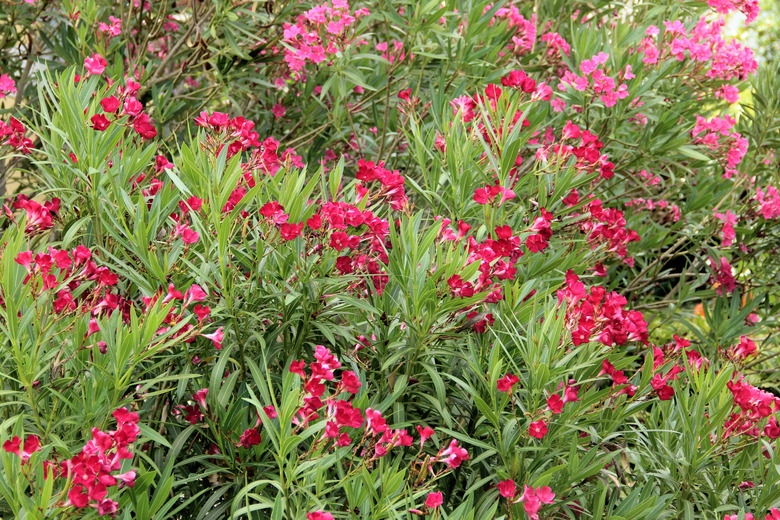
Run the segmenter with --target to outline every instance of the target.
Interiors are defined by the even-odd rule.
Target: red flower
[[[512,479],[508,479],[497,484],[500,495],[510,500],[514,498],[516,494],[517,488],[515,483]]]
[[[262,438],[257,429],[255,428],[251,428],[244,431],[239,440],[238,447],[243,447],[247,448],[253,446],[258,445],[262,442]]]
[[[550,410],[555,414],[563,412],[564,402],[558,394],[552,394],[547,400],[547,404]]]
[[[485,90],[485,94],[488,99],[492,100],[496,100],[500,97],[502,92],[500,86],[493,84],[489,84]]]
[[[431,492],[427,497],[426,502],[426,506],[432,509],[437,508],[443,504],[443,496],[441,492]]]
[[[68,500],[70,504],[78,508],[83,508],[87,506],[90,500],[88,494],[82,492],[83,486],[79,485],[75,485],[68,493]]]
[[[513,386],[519,382],[519,378],[512,374],[507,374],[506,376],[498,380],[497,385],[497,389],[502,392],[510,392],[513,388]]]
[[[14,454],[18,456],[21,456],[20,448],[21,444],[21,440],[18,436],[14,436],[13,439],[7,441],[3,444],[3,448],[6,452]]]
[[[201,336],[211,339],[217,349],[221,349],[224,337],[223,328],[219,327],[216,331],[210,334],[201,334]]]
[[[298,224],[294,224],[284,223],[280,226],[280,233],[283,239],[290,241],[294,239],[299,236],[303,228],[304,224],[302,222]]]
[[[84,63],[85,67],[90,74],[100,75],[104,71],[107,64],[106,60],[100,55],[95,52],[92,57],[85,58]]]
[[[263,410],[269,418],[270,419],[274,419],[278,417],[277,411],[273,405],[271,405],[263,407]]]
[[[110,123],[104,115],[100,114],[94,114],[91,119],[93,129],[100,131],[105,131],[109,127]]]
[[[531,423],[529,429],[529,433],[533,438],[541,439],[547,434],[548,430],[547,424],[543,420],[539,420],[539,421]]]
[[[120,106],[120,101],[114,96],[112,95],[103,99],[102,99],[100,103],[104,111],[108,113],[113,113],[117,111]]]
[[[154,126],[151,124],[149,116],[146,114],[141,114],[137,116],[133,122],[133,126],[135,130],[139,135],[145,139],[150,139],[156,136],[157,132]]]

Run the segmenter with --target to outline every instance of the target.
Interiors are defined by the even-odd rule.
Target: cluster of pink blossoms
[[[134,457],[129,448],[136,440],[140,430],[138,426],[139,415],[122,407],[113,412],[113,416],[117,422],[117,430],[105,432],[92,428],[92,439],[88,441],[81,451],[70,459],[61,462],[46,460],[42,462],[44,469],[44,478],[58,478],[68,480],[67,501],[58,503],[58,507],[83,509],[88,507],[96,509],[100,516],[108,515],[115,517],[119,503],[108,497],[109,489],[115,487],[119,490],[126,486],[131,487],[135,484],[136,472],[132,470],[122,473],[117,473],[121,468],[123,460],[129,460]],[[26,436],[23,446],[21,439],[17,436],[3,444],[3,449],[20,457],[23,464],[27,463],[33,454],[41,449],[39,438],[34,435]]]
[[[133,487],[136,474],[134,470],[119,474],[114,474],[121,469],[122,460],[132,459],[133,455],[129,448],[132,443],[136,441],[139,431],[139,417],[137,413],[121,408],[112,413],[117,422],[117,431],[102,432],[96,428],[92,429],[93,439],[86,444],[81,452],[69,460],[62,462],[59,476],[72,479],[73,484],[68,494],[68,504],[79,508],[92,507],[97,509],[100,516],[107,514],[114,516],[119,504],[107,497],[108,488],[118,485],[120,490],[123,486]]]
[[[209,132],[204,147],[216,156],[227,146],[227,156],[231,157],[239,153],[248,152],[247,162],[242,162],[241,167],[244,174],[222,209],[223,213],[231,212],[243,198],[248,189],[256,186],[255,175],[268,176],[274,176],[284,165],[304,168],[302,158],[290,147],[282,153],[278,154],[279,142],[270,137],[260,141],[258,132],[254,131],[255,123],[242,117],[231,118],[226,114],[218,112],[211,113],[201,111],[200,116],[195,118],[196,125],[206,128]],[[243,218],[249,217],[248,213],[244,211],[240,213]]]
[[[756,194],[754,198],[757,202],[762,216],[767,220],[780,218],[780,193],[774,186],[768,186],[765,191],[760,188],[756,188]]]
[[[712,270],[711,281],[716,290],[716,294],[721,295],[725,291],[726,295],[731,293],[737,288],[737,282],[734,276],[732,267],[726,257],[721,257],[719,261],[711,257],[710,258],[710,266]]]
[[[722,244],[725,248],[731,245],[736,237],[736,232],[734,227],[737,223],[737,215],[729,210],[724,214],[716,212],[712,215],[717,219],[724,223],[721,230],[722,240]]]
[[[734,40],[726,41],[722,35],[722,30],[725,23],[721,17],[710,23],[703,16],[689,34],[681,21],[664,21],[665,32],[661,39],[657,40],[661,30],[655,26],[650,26],[646,31],[646,36],[640,44],[639,49],[644,55],[643,62],[647,64],[656,64],[672,58],[683,61],[687,58],[695,63],[706,64],[706,77],[713,79],[730,80],[735,77],[744,80],[750,74],[756,71],[758,66],[751,49]]]
[[[17,92],[15,81],[11,77],[6,74],[2,74],[0,77],[0,100],[7,95],[16,93]]]
[[[632,242],[639,241],[640,237],[637,232],[626,227],[627,223],[623,212],[616,209],[604,208],[600,199],[595,198],[584,206],[583,211],[590,213],[589,217],[580,223],[580,229],[587,234],[587,239],[593,249],[604,244],[607,252],[616,254],[626,264],[633,267],[635,259],[628,255],[627,246]]]
[[[355,206],[344,202],[326,202],[306,222],[290,223],[282,205],[275,201],[271,201],[262,206],[259,211],[267,223],[276,227],[284,240],[292,240],[300,236],[304,237],[309,247],[307,254],[316,254],[327,247],[342,253],[336,260],[335,269],[338,274],[367,274],[377,291],[382,291],[388,279],[383,267],[388,261],[386,240],[389,235],[389,222],[385,219],[378,217],[370,210],[362,210]],[[353,283],[348,289],[363,292],[367,290],[366,281],[361,279]],[[383,190],[376,198],[393,200],[400,193]]]
[[[532,51],[536,41],[537,36],[536,17],[534,14],[529,20],[522,16],[517,7],[512,4],[507,7],[502,7],[497,10],[493,16],[490,25],[504,21],[508,21],[508,27],[513,33],[511,42],[508,46],[514,55],[522,55]],[[483,14],[488,12],[494,6],[488,3],[483,10]]]
[[[717,117],[706,119],[697,115],[697,121],[691,133],[695,143],[705,146],[717,156],[725,170],[723,177],[730,178],[737,173],[735,169],[747,152],[748,146],[748,140],[736,132],[730,131],[737,122],[734,118],[727,115],[723,118]]]
[[[109,18],[110,25],[103,22],[100,22],[98,26],[98,31],[102,33],[107,33],[109,38],[118,36],[122,34],[121,26],[122,20],[111,15]]]
[[[726,424],[725,437],[732,435],[745,435],[757,437],[763,435],[771,439],[780,438],[780,425],[775,415],[780,409],[780,398],[769,392],[758,389],[744,380],[742,374],[736,373],[731,381],[726,384],[732,395],[734,402],[734,407],[739,409],[727,417]],[[764,419],[768,419],[762,430],[760,424]]]
[[[673,387],[669,385],[670,381],[678,379],[680,374],[685,372],[687,365],[698,371],[704,366],[709,366],[709,360],[693,350],[687,350],[690,345],[689,341],[674,335],[674,342],[661,347],[653,346],[653,377],[650,383],[652,388],[660,400],[670,400],[675,394]],[[662,369],[668,362],[672,362],[671,367],[664,373]],[[678,363],[681,358],[682,362]]]
[[[565,287],[557,291],[559,305],[566,301],[566,316],[567,326],[572,332],[572,342],[577,345],[596,340],[609,347],[616,345],[624,345],[629,341],[639,341],[646,344],[648,336],[647,323],[640,311],[630,311],[626,310],[627,300],[616,292],[608,294],[602,286],[592,286],[589,291],[574,272],[570,270],[566,273]]]
[[[515,264],[524,255],[523,244],[532,253],[545,251],[553,234],[551,224],[553,215],[540,207],[541,216],[535,218],[532,224],[526,229],[514,231],[509,225],[497,226],[493,233],[479,243],[471,234],[466,239],[465,246],[469,254],[467,263],[479,262],[478,277],[474,283],[464,279],[457,273],[446,279],[450,296],[457,298],[470,298],[479,293],[485,294],[479,303],[466,306],[458,312],[466,313],[466,319],[470,320],[479,315],[479,311],[474,308],[478,305],[496,303],[504,298],[500,281],[514,279],[517,270]],[[477,203],[499,205],[515,196],[512,191],[496,185],[476,190],[474,197]],[[470,225],[462,220],[457,223],[457,231],[449,227],[451,220],[437,216],[435,221],[441,221],[440,238],[446,241],[454,241],[463,239],[471,229]],[[477,332],[484,332],[487,326],[492,324],[494,320],[492,313],[485,313],[473,326]],[[524,243],[520,235],[528,233]]]
[[[358,170],[356,174],[356,179],[363,182],[378,181],[382,187],[380,191],[374,198],[388,198],[390,206],[393,210],[401,210],[409,203],[405,193],[404,184],[405,180],[398,170],[391,171],[384,168],[384,163],[380,162],[375,165],[373,161],[358,160]],[[358,182],[356,189],[359,198],[362,198],[369,194],[369,189]]]
[[[757,18],[760,11],[758,0],[707,0],[709,6],[715,9],[722,14],[727,14],[736,10],[742,12],[746,17],[746,25],[752,23]]]
[[[513,479],[507,479],[497,484],[497,488],[501,496],[507,499],[511,503],[522,503],[525,511],[531,520],[540,520],[538,513],[543,504],[554,504],[555,495],[550,487],[546,486],[535,488],[525,485],[522,496],[517,496],[518,492],[516,484]]]
[[[96,264],[90,249],[80,245],[72,251],[54,249],[50,247],[48,253],[25,251],[18,254],[14,262],[24,267],[27,273],[23,283],[31,287],[36,298],[49,291],[57,291],[51,295],[53,312],[60,314],[75,313],[89,318],[85,339],[100,330],[97,317],[109,317],[116,311],[120,312],[124,323],[130,323],[130,311],[134,304],[111,289],[119,282],[118,275],[107,268]],[[210,307],[198,304],[208,297],[198,285],[193,285],[183,293],[177,290],[170,284],[166,295],[162,290],[151,297],[142,297],[146,312],[161,298],[163,304],[182,299],[181,308],[171,307],[163,322],[167,327],[162,327],[156,334],[162,335],[179,322],[190,318],[183,311],[192,304],[196,303],[191,313],[197,317],[199,328],[210,314]],[[191,343],[199,331],[192,324],[188,323],[178,331],[175,336]],[[214,333],[201,335],[213,341],[219,349],[223,334],[220,329]],[[101,341],[96,344],[102,354],[106,352],[106,343]],[[90,290],[80,290],[81,286],[88,282],[94,283]],[[92,348],[92,344],[82,348]]]
[[[26,216],[25,228],[24,233],[32,237],[49,229],[53,226],[54,220],[59,217],[60,207],[60,199],[54,197],[50,200],[42,204],[30,199],[25,194],[19,194],[11,206],[14,210],[24,209]],[[16,222],[13,211],[5,204],[3,205],[7,217]]]
[[[72,251],[54,249],[50,247],[48,253],[27,251],[19,253],[14,262],[26,268],[27,274],[24,280],[24,285],[30,285],[37,294],[59,288],[53,303],[53,308],[56,313],[65,313],[77,311],[83,314],[102,315],[110,316],[115,310],[120,309],[124,318],[129,319],[129,302],[110,289],[118,283],[118,276],[105,267],[99,267],[92,259],[92,250],[80,245]],[[95,283],[91,291],[80,291],[78,298],[72,295],[84,283],[90,281]],[[94,316],[90,322],[88,335],[98,330]]]
[[[553,161],[565,164],[572,156],[576,158],[575,168],[584,173],[599,173],[601,178],[608,179],[614,175],[614,165],[609,159],[607,155],[601,153],[604,143],[598,140],[598,136],[585,129],[581,128],[567,120],[559,139],[555,134],[552,128],[548,128],[541,139],[531,139],[528,144],[538,144],[542,145],[536,150],[536,159],[545,163]]]
[[[96,113],[91,118],[92,128],[98,131],[104,131],[113,123],[118,123],[121,118],[127,117],[126,125],[131,126],[136,133],[145,139],[151,139],[157,135],[157,131],[148,115],[143,112],[143,105],[137,100],[136,95],[140,88],[140,83],[128,78],[126,87],[119,86],[115,95],[111,95],[102,99],[100,103],[104,113]],[[86,58],[85,66],[91,74],[102,74],[105,67],[105,60],[96,54],[94,58]]]
[[[570,44],[557,32],[549,32],[542,35],[540,39],[547,44],[547,55],[554,58],[561,58],[562,55],[569,56],[571,48]]]
[[[583,60],[580,64],[581,76],[574,74],[567,69],[558,87],[560,91],[566,91],[570,86],[575,90],[589,93],[598,97],[606,107],[611,107],[617,104],[618,100],[628,98],[628,87],[626,83],[621,81],[635,79],[631,65],[627,65],[625,71],[620,71],[616,79],[606,73],[606,67],[601,68],[600,66],[605,66],[610,56],[602,51],[590,59]]]
[[[343,49],[353,38],[349,33],[350,27],[354,33],[355,23],[360,17],[370,15],[369,11],[364,8],[351,13],[347,0],[332,0],[331,5],[325,4],[319,5],[299,15],[295,25],[287,23],[284,24],[283,42],[285,43],[284,58],[290,71],[294,76],[299,77],[307,63],[319,64]],[[367,43],[363,40],[359,40],[358,44]]]
[[[0,121],[0,145],[5,145],[9,146],[23,154],[27,154],[31,153],[33,144],[31,140],[25,136],[26,128],[23,124],[13,117],[10,117],[8,123]]]
[[[315,361],[307,365],[303,360],[291,362],[290,372],[298,375],[302,378],[304,395],[301,406],[291,421],[300,428],[306,428],[315,420],[321,419],[326,421],[324,432],[318,442],[332,442],[331,448],[350,446],[355,440],[354,452],[367,462],[383,457],[394,448],[411,446],[414,440],[405,429],[391,429],[380,411],[369,408],[362,412],[352,404],[351,398],[358,392],[362,385],[357,375],[353,371],[343,370],[336,374],[342,365],[329,349],[321,345],[315,347]],[[426,468],[431,468],[436,463],[442,463],[449,469],[454,469],[469,458],[468,452],[453,439],[446,448],[442,448],[435,456],[427,456],[421,464]],[[417,425],[417,430],[420,436],[420,450],[434,433],[433,429]],[[362,437],[351,437],[348,432],[363,428]],[[336,384],[326,397],[329,384]]]

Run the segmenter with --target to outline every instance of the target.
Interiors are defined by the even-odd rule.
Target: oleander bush
[[[0,188],[5,192],[0,220],[0,514],[3,518],[252,519],[292,520],[399,519],[780,520],[780,382],[778,333],[780,274],[780,76],[776,63],[757,64],[753,51],[728,32],[758,17],[757,0],[560,0],[302,1],[176,0],[0,0]]]

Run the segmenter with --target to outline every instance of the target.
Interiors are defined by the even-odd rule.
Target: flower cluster
[[[132,79],[128,79],[125,87],[117,86],[116,95],[110,95],[103,98],[99,103],[104,113],[95,113],[91,118],[92,128],[98,131],[105,131],[113,123],[123,124],[128,127],[132,127],[135,132],[144,139],[152,139],[157,135],[157,131],[153,123],[147,114],[143,112],[143,106],[136,97],[141,85]],[[105,65],[105,60],[96,54],[94,58],[86,58],[85,65],[91,73],[98,74],[103,72]],[[98,60],[102,60],[102,66]]]
[[[646,344],[648,339],[647,323],[640,311],[629,311],[625,308],[628,302],[624,297],[615,292],[609,293],[601,286],[594,286],[587,290],[584,284],[574,272],[570,270],[566,274],[565,287],[557,291],[559,305],[566,301],[566,314],[567,326],[572,332],[572,342],[577,345],[596,340],[609,347],[616,345],[624,345],[629,341],[639,341]]]
[[[544,135],[541,142],[537,139],[529,140],[529,144],[542,144],[536,151],[536,159],[545,164],[553,162],[557,164],[566,164],[572,156],[576,158],[575,167],[578,171],[585,173],[598,173],[602,179],[610,179],[614,174],[614,165],[609,159],[607,155],[601,153],[604,143],[598,140],[598,136],[585,129],[581,128],[568,120],[563,128],[559,140],[555,135],[551,127]]]
[[[765,191],[760,188],[756,188],[756,194],[754,198],[757,201],[761,215],[767,220],[780,218],[780,193],[774,186],[768,186]]]
[[[501,496],[507,499],[511,503],[523,503],[524,509],[531,520],[539,520],[538,513],[543,504],[554,504],[555,495],[550,487],[546,486],[535,488],[525,485],[522,496],[517,496],[518,492],[516,483],[511,479],[507,479],[497,484],[497,488]]]
[[[115,473],[121,469],[122,461],[134,458],[129,446],[135,442],[139,432],[139,417],[137,413],[121,408],[112,413],[117,422],[117,431],[102,432],[96,428],[92,429],[92,439],[84,447],[82,451],[71,459],[62,462],[59,476],[73,480],[65,506],[73,506],[77,508],[93,507],[97,509],[100,516],[107,514],[114,516],[118,508],[118,502],[107,497],[108,489],[117,485],[119,490],[125,486],[133,487],[136,474],[134,470],[119,474]]]
[[[24,233],[33,237],[51,228],[54,224],[55,219],[59,218],[60,208],[60,199],[55,197],[41,204],[34,200],[29,199],[26,195],[20,194],[12,204],[13,210],[23,209],[26,215],[26,219]],[[8,217],[15,221],[14,216],[6,204],[4,208]]]
[[[388,198],[390,207],[394,210],[400,210],[405,207],[408,203],[404,188],[404,178],[398,170],[391,171],[384,168],[384,163],[373,164],[375,162],[362,160],[358,160],[358,170],[356,174],[356,179],[366,182],[375,181],[379,181],[382,187],[379,193],[373,197],[371,197],[368,188],[359,183],[356,187],[358,195],[361,199],[366,196],[375,199]]]
[[[780,398],[769,392],[758,389],[746,381],[741,374],[736,373],[727,386],[733,397],[734,405],[738,410],[731,414],[726,421],[726,427],[725,436],[736,435],[760,436],[762,433],[770,438],[775,439],[780,437],[780,427],[774,414],[780,411]],[[762,431],[759,423],[768,418],[769,419]]]
[[[343,50],[348,43],[355,38],[350,32],[354,33],[356,21],[361,17],[369,14],[368,10],[364,8],[351,13],[348,2],[344,0],[332,0],[332,5],[324,4],[318,5],[299,15],[296,24],[285,23],[283,37],[284,47],[284,59],[294,77],[301,77],[303,70],[307,63],[319,64],[335,54]],[[365,43],[359,39],[358,44]]]
[[[691,133],[695,143],[705,146],[717,157],[725,169],[724,178],[730,178],[737,173],[735,169],[747,152],[749,142],[737,132],[731,132],[732,127],[736,124],[735,119],[727,115],[722,118],[718,117],[707,119],[697,116],[697,121]]]
[[[56,313],[65,313],[77,311],[83,314],[102,315],[110,316],[117,309],[121,310],[123,317],[129,319],[129,302],[111,289],[118,281],[118,276],[105,267],[99,267],[92,258],[92,251],[81,245],[70,251],[54,249],[50,247],[48,253],[42,252],[35,254],[31,251],[20,252],[14,261],[28,271],[23,284],[31,286],[35,295],[51,290],[56,290],[56,298],[53,303],[53,308]],[[85,282],[94,282],[91,291],[78,290]],[[93,317],[89,326],[92,331],[99,330]],[[73,296],[74,291],[79,296]]]
[[[8,123],[0,121],[0,145],[6,145],[23,154],[29,154],[32,150],[33,142],[26,135],[26,127],[14,117],[10,117]]]
[[[507,20],[509,29],[512,33],[512,38],[509,47],[513,54],[518,55],[522,55],[531,51],[535,45],[537,34],[536,19],[535,15],[528,19],[521,15],[517,7],[512,4],[507,7],[500,7],[494,14],[490,24],[498,23]],[[494,6],[488,3],[483,10],[483,14],[488,12]]]
[[[7,95],[17,93],[16,85],[14,80],[6,74],[2,74],[0,77],[0,99]]]
[[[88,507],[96,509],[100,516],[109,515],[114,518],[118,510],[118,502],[108,496],[112,487],[118,491],[125,487],[133,487],[137,473],[133,470],[118,473],[122,468],[122,460],[132,460],[131,445],[135,442],[140,431],[138,414],[119,407],[112,415],[117,422],[117,429],[105,432],[93,427],[92,438],[77,455],[60,462],[49,460],[42,461],[45,478],[54,478],[64,483],[64,487],[61,498],[56,502],[56,507],[83,509]],[[3,444],[3,449],[20,457],[23,465],[28,462],[34,453],[41,450],[39,438],[34,435],[28,435],[22,445],[20,438],[16,436]]]
[[[574,74],[570,71],[565,72],[558,87],[562,91],[566,91],[571,87],[575,90],[597,96],[606,107],[611,107],[617,104],[618,100],[628,98],[628,86],[624,81],[636,78],[629,64],[624,71],[620,71],[616,79],[605,72],[605,68],[599,66],[606,65],[609,55],[601,51],[590,59],[583,60],[580,64],[581,76]]]
[[[630,266],[634,266],[634,259],[628,255],[627,246],[632,242],[638,241],[640,238],[637,232],[627,228],[624,213],[616,209],[604,208],[600,199],[594,198],[582,208],[589,213],[589,218],[584,219],[580,225],[581,230],[587,234],[587,239],[593,249],[604,244],[606,252],[613,253],[622,258],[624,263]]]
[[[694,64],[694,74],[706,71],[705,78],[725,80],[736,78],[743,80],[756,71],[758,66],[751,49],[734,40],[726,41],[721,32],[725,24],[722,18],[709,22],[703,17],[688,34],[684,25],[680,20],[664,21],[665,30],[662,39],[657,39],[661,31],[655,26],[650,26],[646,31],[646,36],[642,41],[638,50],[644,55],[643,62],[647,64],[657,64],[673,58],[679,61],[690,59]]]
[[[737,10],[743,13],[746,17],[746,24],[750,24],[757,18],[760,11],[758,0],[707,0],[709,6],[715,9],[722,14],[727,14],[733,11]]]

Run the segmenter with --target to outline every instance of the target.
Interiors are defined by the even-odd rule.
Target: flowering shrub
[[[49,2],[26,0],[1,4],[11,24],[0,25],[0,170],[4,196],[0,227],[0,458],[0,515],[29,518],[255,518],[325,520],[356,518],[655,519],[661,518],[780,519],[780,398],[777,389],[780,185],[775,152],[780,145],[780,75],[756,62],[753,49],[727,35],[727,19],[751,24],[760,12],[756,1],[574,2],[229,2]]]

